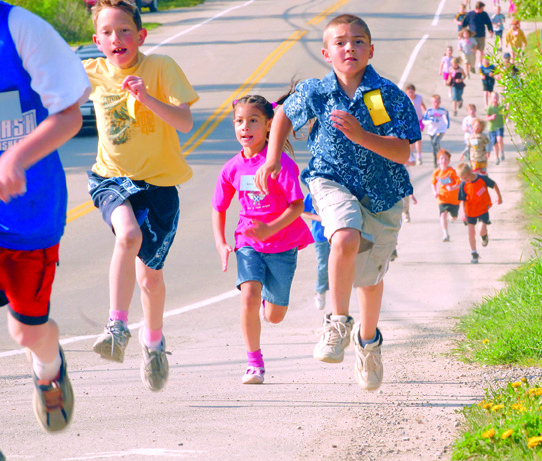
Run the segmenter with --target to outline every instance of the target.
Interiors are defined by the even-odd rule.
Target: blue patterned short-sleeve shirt
[[[333,110],[343,110],[355,116],[365,130],[383,136],[392,136],[402,139],[408,139],[411,144],[421,139],[419,123],[414,107],[404,92],[390,81],[379,76],[369,64],[352,101],[341,89],[333,71],[326,75],[322,80],[316,79],[305,80],[297,85],[296,90],[283,104],[284,113],[292,123],[294,130],[298,130],[310,120],[316,118],[308,138],[308,147],[312,155],[307,168],[302,172],[301,179],[307,183],[317,177],[327,178],[347,187],[360,201],[368,196],[370,200],[369,211],[380,212],[389,209],[404,197],[411,195],[413,191],[406,168],[402,165],[387,159],[351,141],[340,131],[332,126],[330,115]],[[364,100],[364,94],[374,90],[380,90],[383,103],[390,121],[378,125],[374,124]]]

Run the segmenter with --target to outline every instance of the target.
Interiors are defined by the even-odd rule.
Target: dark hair
[[[130,0],[98,0],[96,4],[92,8],[92,18],[94,26],[95,31],[97,32],[97,20],[99,15],[101,11],[107,8],[118,8],[122,10],[130,16],[131,16],[138,31],[142,29],[143,27],[140,13],[134,1]]]
[[[406,85],[405,90],[405,91],[407,90],[411,90],[416,91],[416,89],[414,85],[414,84],[409,83],[411,84]]]
[[[296,80],[292,79],[290,87],[287,93],[282,96],[274,103],[272,103],[262,96],[258,95],[246,95],[232,102],[232,107],[235,114],[235,109],[238,104],[248,104],[253,106],[258,110],[269,120],[274,118],[274,108],[278,105],[282,105],[286,100],[295,90]],[[294,150],[288,139],[283,147],[284,150],[295,158]]]

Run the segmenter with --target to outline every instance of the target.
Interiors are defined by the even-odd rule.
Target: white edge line
[[[421,48],[425,42],[429,38],[429,34],[425,34],[422,38],[417,44],[411,54],[408,62],[405,68],[398,84],[398,88],[402,89],[409,74],[413,66],[417,56]]]
[[[196,29],[224,15],[236,9],[242,8],[249,5],[256,0],[250,0],[242,4],[232,7],[217,14],[183,31],[182,31],[175,35],[152,47],[144,53],[146,54],[150,54],[163,45],[172,41],[179,37]]]
[[[164,318],[175,316],[187,312],[214,304],[241,294],[239,290],[235,289],[221,294],[217,296],[195,303],[184,307],[171,310],[164,313]],[[79,336],[60,340],[60,344],[64,345],[95,338],[100,335],[86,335],[84,336]],[[9,351],[0,353],[0,358],[18,355],[26,353],[26,348]],[[128,326],[130,330],[137,330],[143,326],[143,321],[131,324]]]
[[[438,24],[439,18],[443,8],[446,1],[447,0],[441,0],[441,1],[438,7],[432,23],[432,26],[436,26]]]

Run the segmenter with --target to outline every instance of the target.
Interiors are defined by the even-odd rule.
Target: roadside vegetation
[[[83,0],[44,0],[40,1],[32,0],[9,0],[9,3],[23,7],[43,18],[51,24],[70,45],[78,45],[92,42],[92,36],[94,32],[91,16]],[[204,2],[204,0],[159,0],[158,11],[176,8],[192,7]],[[145,15],[143,14],[144,27],[150,30],[161,25],[157,23],[145,23]],[[148,11],[144,7],[143,12]]]
[[[524,180],[523,208],[527,219],[527,226],[532,236],[533,256],[526,263],[504,276],[505,287],[494,295],[486,298],[457,323],[457,329],[462,335],[454,351],[461,360],[486,366],[511,365],[522,367],[542,367],[542,240],[540,236],[542,229],[542,111],[540,103],[542,99],[542,60],[540,31],[529,35],[529,45],[525,54],[521,56],[516,64],[520,72],[516,74],[510,69],[501,69],[501,83],[507,106],[508,125],[523,141],[516,147],[520,153],[520,174]],[[503,388],[487,388],[485,398],[477,404],[466,407],[460,412],[463,418],[460,433],[453,446],[452,460],[542,460],[542,382],[530,382],[524,377],[520,381],[509,383]],[[518,15],[522,20],[542,18],[542,5],[539,0],[519,0]]]

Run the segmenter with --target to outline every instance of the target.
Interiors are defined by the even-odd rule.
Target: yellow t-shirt
[[[192,171],[182,154],[176,130],[157,116],[150,110],[130,96],[126,90],[121,89],[122,82],[129,75],[141,77],[145,83],[148,94],[165,103],[177,105],[185,103],[192,104],[200,99],[183,72],[173,59],[167,56],[155,55],[146,56],[140,52],[136,66],[126,69],[121,69],[113,65],[103,58],[91,59],[83,62],[92,86],[91,98],[95,106],[99,138],[97,158],[92,170],[97,174],[104,177],[128,177],[134,180],[143,180],[156,186],[172,186],[188,181],[192,176]]]

